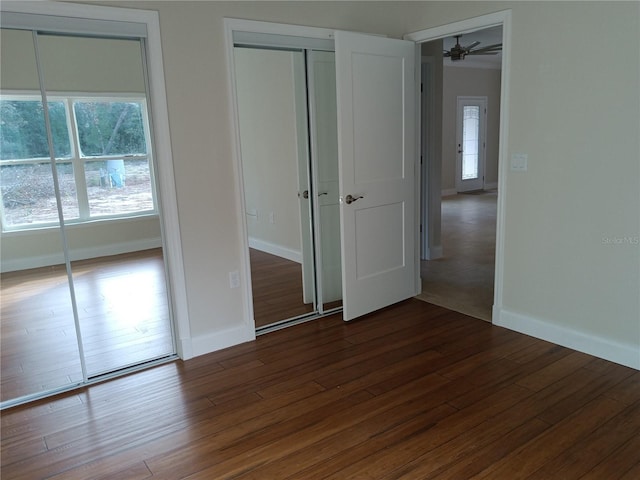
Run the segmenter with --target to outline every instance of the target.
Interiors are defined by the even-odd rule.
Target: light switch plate
[[[516,153],[512,154],[511,161],[511,171],[520,171],[522,172],[527,171],[528,161],[528,155],[523,153]]]

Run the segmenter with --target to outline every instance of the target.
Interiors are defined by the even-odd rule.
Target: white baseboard
[[[124,242],[93,247],[74,249],[70,251],[70,257],[71,261],[81,260],[121,254],[162,247],[162,242],[160,238],[148,239]],[[35,268],[64,264],[64,256],[62,252],[58,254],[52,254],[3,260],[1,268],[2,272],[16,271]]]
[[[178,339],[176,343],[177,349],[177,353],[180,359],[185,360],[190,359],[194,357],[191,338],[186,338],[182,339]]]
[[[569,348],[633,368],[640,370],[640,345],[636,345],[618,342],[561,326],[507,310],[494,307],[493,316],[493,324],[506,328]]]
[[[487,182],[486,184],[485,182],[484,189],[486,190],[490,190],[497,189],[498,187],[498,182]]]
[[[202,355],[250,341],[255,340],[255,328],[243,323],[243,325],[226,329],[205,335],[191,338],[189,352],[184,351],[183,353],[190,353],[192,357]]]
[[[426,256],[427,254],[427,260],[433,260],[438,259],[443,257],[443,249],[442,245],[432,246],[434,247],[427,248]]]
[[[302,256],[301,252],[262,240],[253,237],[249,237],[249,246],[254,249],[302,264]]]

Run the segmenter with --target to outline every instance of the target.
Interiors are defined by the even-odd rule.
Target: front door
[[[350,320],[418,294],[416,235],[416,118],[415,69],[416,45],[412,42],[347,32],[335,32],[338,120],[339,165],[340,169],[341,233],[343,276],[343,319]]]

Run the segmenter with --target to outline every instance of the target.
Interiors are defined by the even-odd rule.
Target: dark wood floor
[[[2,412],[2,479],[263,479],[499,479],[640,479],[640,372],[520,334],[417,300],[410,300],[345,325],[336,315],[261,336],[255,341],[186,361],[167,364],[48,400]]]
[[[302,269],[301,264],[254,249],[250,249],[250,257],[252,284],[254,316],[256,327],[261,327],[315,311],[312,303],[305,304],[303,296]]]
[[[72,271],[88,375],[92,376],[173,353],[173,343],[170,323],[162,253],[160,248],[133,253],[73,262]],[[0,286],[1,314],[1,397],[3,401],[72,385],[83,380],[67,274],[63,265],[2,274]]]

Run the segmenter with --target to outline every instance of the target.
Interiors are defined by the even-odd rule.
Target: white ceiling
[[[465,59],[453,62],[450,58],[444,58],[444,66],[459,67],[492,68],[500,69],[502,60],[502,52],[495,55],[474,55],[465,57]],[[476,41],[482,42],[476,48],[480,48],[495,44],[502,42],[502,26],[498,26],[463,34],[459,40],[462,47],[466,46]],[[444,50],[448,50],[455,45],[457,39],[454,36],[443,39],[443,46]]]

